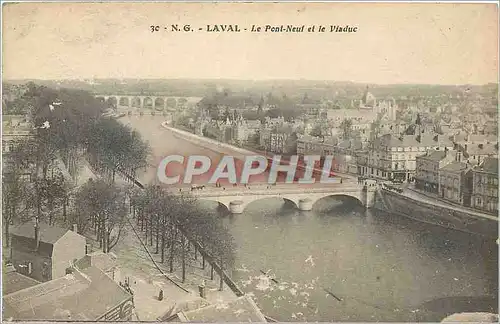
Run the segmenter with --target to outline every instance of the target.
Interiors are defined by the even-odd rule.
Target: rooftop
[[[475,167],[475,170],[478,171],[490,173],[494,174],[498,174],[498,158],[489,157],[484,159],[484,160],[479,166]]]
[[[187,312],[199,309],[211,305],[206,299],[199,297],[195,297],[194,299],[190,299],[182,301],[177,303],[170,309],[165,313],[159,317],[158,316],[158,321],[168,321],[174,316],[180,312]]]
[[[2,287],[2,291],[3,295],[7,295],[17,291],[21,290],[40,284],[37,280],[31,278],[14,271],[12,272],[8,272],[3,274]]]
[[[468,156],[473,155],[493,155],[498,154],[498,149],[496,148],[496,144],[471,144],[467,146],[467,152]]]
[[[466,164],[468,163],[454,161],[439,169],[441,170],[439,171],[456,172],[465,171],[471,167],[470,164]]]
[[[448,152],[442,151],[428,151],[427,154],[420,156],[417,157],[417,159],[423,159],[430,160],[438,162],[445,158],[447,153]]]
[[[111,253],[105,253],[101,251],[97,251],[86,255],[81,259],[77,261],[76,265],[81,269],[85,269],[91,266],[93,266],[105,272],[111,270],[117,266],[117,258],[115,254],[110,252]]]
[[[375,144],[392,148],[393,147],[426,147],[433,146],[446,147],[453,146],[453,144],[447,136],[427,133],[424,133],[420,135],[404,135],[398,136],[391,134],[386,134],[378,138],[375,142]]]
[[[51,244],[55,243],[70,229],[66,229],[55,226],[51,226],[46,223],[41,222],[39,225],[39,230],[40,242]],[[34,239],[34,235],[35,233],[34,228],[34,224],[30,222],[21,225],[13,228],[11,234],[17,236],[24,237]]]
[[[179,316],[180,318],[184,317],[188,322],[201,322],[199,323],[210,322],[267,322],[265,318],[251,297],[245,295],[236,299],[236,300],[226,303],[222,303],[200,308],[196,310],[180,313],[184,316]]]
[[[90,267],[82,272],[75,269],[72,274],[3,296],[4,314],[3,319],[25,320],[96,320],[108,311],[131,297],[130,295],[100,270],[94,267]]]

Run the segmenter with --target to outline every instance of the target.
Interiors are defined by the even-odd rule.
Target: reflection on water
[[[484,297],[496,295],[498,254],[494,242],[484,242],[480,238],[376,211],[367,211],[353,199],[328,197],[318,201],[311,212],[299,212],[292,203],[277,199],[263,199],[248,205],[243,214],[223,216],[238,245],[236,265],[232,276],[243,290],[254,297],[265,314],[282,321],[437,321],[452,313],[470,310],[482,311],[489,310],[496,305],[496,299]],[[216,208],[216,203],[204,203],[203,208]]]

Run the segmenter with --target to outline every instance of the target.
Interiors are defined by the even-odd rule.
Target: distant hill
[[[157,94],[169,96],[202,97],[210,96],[221,89],[229,89],[233,93],[243,93],[253,98],[267,95],[271,92],[273,96],[281,98],[285,95],[294,100],[300,100],[306,95],[313,100],[324,99],[345,99],[360,98],[368,85],[370,92],[378,98],[407,96],[411,97],[449,95],[455,96],[467,93],[479,94],[496,99],[499,84],[475,85],[422,85],[400,84],[390,85],[364,84],[351,82],[337,81],[291,80],[268,80],[256,81],[248,80],[200,79],[196,80],[192,79],[96,79],[94,80],[18,80],[4,81],[4,84],[22,84],[30,81],[53,88],[77,88],[99,94]]]

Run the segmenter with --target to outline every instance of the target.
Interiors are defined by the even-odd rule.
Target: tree
[[[229,107],[226,107],[225,111],[222,117],[223,121],[230,120],[231,120],[231,113],[229,109]]]
[[[40,222],[46,222],[50,225],[53,225],[54,221],[55,211],[65,203],[64,199],[67,194],[68,187],[65,182],[64,178],[60,172],[57,172],[49,177],[34,177],[27,187],[25,199],[26,206],[29,211],[33,215],[35,231],[35,238],[38,237],[39,226]]]
[[[340,127],[342,130],[343,138],[346,139],[350,139],[352,136],[352,131],[353,131],[352,127],[353,123],[351,119],[346,118],[341,122]]]
[[[11,224],[16,220],[21,220],[26,210],[25,197],[27,190],[26,182],[21,177],[18,170],[15,169],[11,170],[6,170],[4,169],[2,185],[2,207],[3,221],[5,228],[5,236],[6,246],[9,247],[10,238],[9,237],[10,233],[9,229]]]
[[[99,120],[94,126],[88,145],[88,151],[92,158],[94,165],[102,172],[109,175],[113,182],[117,172],[125,173],[133,176],[138,168],[143,167],[147,165],[147,157],[149,153],[149,147],[142,139],[139,133],[120,123],[113,119],[105,119]]]
[[[126,221],[125,215],[127,214],[126,197],[126,190],[111,183],[101,180],[90,180],[82,186],[81,186],[76,194],[76,209],[78,210],[77,219],[76,218],[80,233],[83,233],[89,225],[93,226],[95,230],[97,238],[104,253],[109,252],[118,242],[124,225]]]

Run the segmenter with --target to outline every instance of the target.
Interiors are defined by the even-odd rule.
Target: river
[[[311,212],[302,212],[279,199],[265,199],[249,204],[243,214],[222,216],[233,235],[237,246],[235,266],[232,273],[233,278],[246,293],[252,295],[264,313],[281,321],[437,321],[454,312],[473,311],[497,311],[498,271],[498,245],[476,236],[414,221],[375,210],[365,210],[355,199],[327,197],[318,201]],[[152,165],[157,165],[160,159],[167,154],[205,154],[217,159],[218,154],[173,137],[170,132],[160,126],[161,118],[148,116],[121,119],[138,130],[153,148]],[[156,170],[152,168],[142,175],[142,181],[147,182],[154,178]],[[216,203],[204,202],[199,208],[216,209]]]

